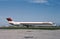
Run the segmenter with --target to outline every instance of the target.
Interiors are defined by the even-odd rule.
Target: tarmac
[[[60,39],[60,30],[38,30],[26,29],[0,29],[0,39]]]

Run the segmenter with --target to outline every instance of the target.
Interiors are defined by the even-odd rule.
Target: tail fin
[[[5,18],[9,21],[14,21],[10,18]]]

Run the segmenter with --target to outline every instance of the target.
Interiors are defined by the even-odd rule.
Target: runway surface
[[[7,29],[3,30],[5,29],[0,29],[0,39],[60,39],[60,30],[37,30],[25,29]]]

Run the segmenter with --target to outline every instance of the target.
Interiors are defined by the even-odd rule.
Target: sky
[[[56,23],[58,25],[60,25],[60,0],[0,0],[0,26],[7,25],[9,25],[6,19],[6,18],[10,17],[11,18],[15,21],[20,21],[27,22],[25,21],[30,22],[32,22],[30,21],[35,22],[49,22],[50,21]]]

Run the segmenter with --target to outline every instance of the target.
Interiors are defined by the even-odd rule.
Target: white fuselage
[[[10,24],[17,25],[22,25],[20,24],[24,25],[22,24],[31,25],[53,25],[53,22],[19,22],[9,21]]]

